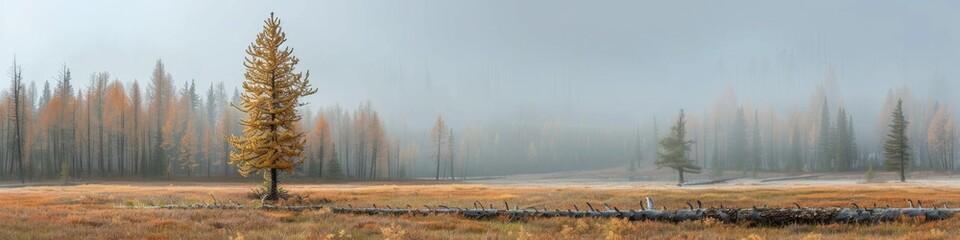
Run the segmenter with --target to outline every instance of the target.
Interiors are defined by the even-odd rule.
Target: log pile
[[[604,203],[602,211],[587,203],[588,208],[581,210],[576,204],[573,210],[569,209],[565,210],[528,207],[523,209],[515,206],[512,210],[508,204],[504,202],[504,208],[498,209],[491,206],[485,207],[479,202],[474,202],[474,208],[466,208],[439,206],[432,208],[428,206],[419,209],[408,206],[404,208],[377,208],[333,207],[331,212],[347,214],[390,215],[422,215],[443,214],[458,215],[475,219],[505,218],[512,220],[535,218],[568,217],[575,218],[620,218],[635,221],[652,221],[675,222],[714,219],[724,223],[733,223],[753,225],[779,226],[793,224],[861,223],[872,223],[896,221],[903,219],[914,219],[922,221],[946,220],[960,212],[960,208],[933,208],[913,207],[912,200],[908,208],[877,207],[863,208],[854,204],[849,208],[808,208],[795,204],[796,208],[763,207],[739,208],[710,207],[705,209],[699,201],[695,205],[688,203],[688,208],[671,210],[654,208],[652,200],[648,198],[647,208],[622,210],[615,207],[611,208]]]

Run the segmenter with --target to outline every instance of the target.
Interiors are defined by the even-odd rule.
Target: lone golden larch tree
[[[244,65],[246,69],[242,86],[245,92],[240,95],[240,106],[236,107],[248,116],[239,123],[244,127],[242,136],[231,135],[228,139],[237,150],[230,154],[230,164],[238,165],[240,174],[245,176],[254,171],[261,171],[268,174],[270,184],[266,199],[273,200],[278,199],[277,179],[279,171],[290,171],[303,162],[300,157],[305,145],[304,134],[296,128],[296,124],[301,118],[295,109],[306,104],[300,102],[300,98],[315,93],[316,89],[309,85],[309,70],[305,73],[294,73],[295,67],[299,61],[292,53],[292,49],[285,47],[281,50],[281,46],[287,39],[280,26],[280,22],[272,13],[265,23],[264,29],[246,51],[249,56],[245,60]]]

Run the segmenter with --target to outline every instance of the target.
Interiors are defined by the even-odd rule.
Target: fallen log
[[[814,178],[822,176],[822,174],[815,174],[811,175],[805,175],[793,176],[776,178],[772,178],[764,179],[760,180],[760,182],[764,182],[783,181],[792,180],[803,179],[807,179]]]
[[[191,205],[165,205],[143,206],[120,206],[117,208],[130,209],[181,209],[185,210],[198,209],[221,209],[225,210],[234,209],[258,209],[265,210],[288,211],[298,211],[325,209],[325,206],[317,205],[307,205],[285,206],[264,205],[258,206],[248,206],[233,204],[193,204]]]
[[[722,183],[733,180],[739,179],[739,177],[731,177],[727,178],[722,178],[714,179],[699,181],[687,182],[681,185],[685,186],[700,185],[705,185]]]
[[[333,207],[331,212],[342,214],[393,215],[427,215],[442,214],[459,215],[474,219],[504,218],[514,220],[529,218],[550,218],[555,217],[588,218],[620,218],[635,221],[653,221],[676,222],[714,219],[724,223],[733,223],[753,225],[779,226],[793,224],[859,223],[872,223],[896,221],[903,219],[916,219],[922,221],[944,220],[960,213],[960,208],[889,208],[861,208],[855,205],[851,208],[756,208],[729,208],[718,207],[703,208],[699,201],[696,207],[688,203],[689,208],[672,210],[663,209],[659,210],[652,208],[652,201],[648,201],[648,208],[621,210],[617,208],[602,210],[593,209],[591,204],[589,210],[569,210],[528,208],[524,209],[511,209],[507,205],[505,209],[483,208],[481,203],[479,208],[468,209],[444,207],[416,209],[412,208],[374,208]]]

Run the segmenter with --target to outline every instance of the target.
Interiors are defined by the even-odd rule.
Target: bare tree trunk
[[[271,168],[270,171],[270,183],[268,196],[265,198],[268,200],[275,200],[279,199],[278,186],[277,188],[278,182],[278,175],[277,177],[278,172],[276,168]]]
[[[682,186],[684,182],[684,172],[683,168],[679,168],[678,170],[679,174],[679,179],[678,186]]]
[[[437,159],[436,177],[435,180],[439,180],[440,174],[441,156],[441,145],[438,141]]]

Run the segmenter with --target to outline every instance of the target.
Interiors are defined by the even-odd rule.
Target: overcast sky
[[[806,103],[812,89],[824,80],[828,67],[834,67],[845,101],[867,110],[879,109],[887,89],[907,84],[920,95],[938,91],[952,92],[960,83],[960,1],[518,1],[514,0],[358,1],[24,1],[0,0],[0,63],[6,71],[16,56],[27,81],[37,81],[38,87],[54,77],[63,62],[73,71],[76,85],[85,86],[93,72],[106,71],[122,81],[147,81],[156,60],[163,59],[178,85],[193,78],[203,90],[213,82],[225,81],[230,89],[242,82],[244,51],[272,11],[276,13],[289,37],[288,45],[301,60],[298,70],[310,70],[319,94],[308,99],[312,108],[338,103],[351,108],[367,100],[395,121],[421,121],[444,113],[457,124],[493,118],[517,118],[524,114],[617,123],[635,123],[653,114],[674,113],[680,107],[700,112],[730,86],[745,100],[788,108]]]

